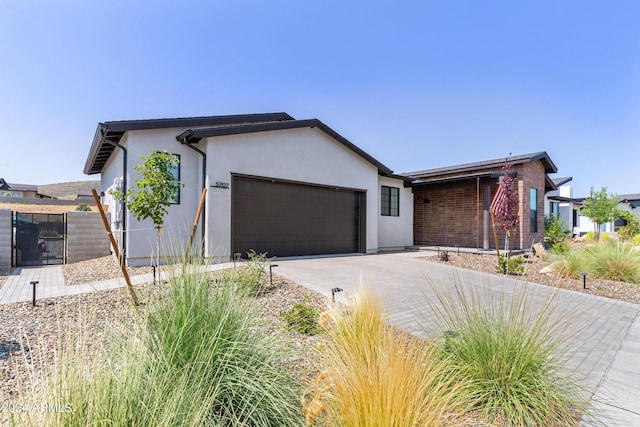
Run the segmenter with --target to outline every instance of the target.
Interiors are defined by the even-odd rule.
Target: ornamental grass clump
[[[574,426],[580,413],[586,406],[582,393],[576,382],[565,370],[565,360],[560,355],[567,340],[576,332],[568,329],[569,322],[565,315],[559,314],[552,296],[544,297],[540,305],[535,304],[526,285],[516,287],[509,298],[505,288],[498,294],[493,294],[487,286],[480,291],[457,282],[452,290],[444,292],[436,291],[436,299],[431,302],[437,317],[434,326],[441,336],[440,355],[446,363],[449,374],[469,385],[463,398],[472,398],[472,407],[481,411],[488,420],[506,425],[529,426]]]
[[[51,376],[43,401],[70,403],[73,411],[48,414],[26,414],[37,418],[20,420],[19,425],[77,426],[95,425],[176,426],[300,426],[304,424],[299,402],[300,387],[282,368],[280,363],[284,354],[269,335],[262,334],[255,328],[253,300],[240,296],[228,275],[216,280],[211,278],[201,267],[189,265],[171,275],[168,288],[162,297],[151,301],[137,311],[132,310],[126,322],[126,332],[113,337],[106,349],[95,354],[83,350],[88,346],[70,344]]]
[[[583,258],[586,265],[586,270],[595,277],[612,280],[621,281],[629,283],[640,283],[640,251],[634,248],[632,244],[614,241],[610,241],[587,247],[583,251]]]
[[[353,306],[347,309],[334,305],[327,314],[320,317],[328,336],[320,354],[322,370],[303,402],[308,425],[351,427],[379,427],[437,426],[449,407],[455,394],[460,392],[461,385],[453,383],[446,375],[446,361],[437,359],[435,348],[391,327],[386,323],[381,302],[368,291],[361,290],[355,297]]]

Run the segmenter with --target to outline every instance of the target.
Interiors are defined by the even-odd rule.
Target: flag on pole
[[[508,196],[504,188],[504,183],[499,183],[495,194],[491,202],[490,207],[490,212],[499,217],[506,215],[507,209],[508,200]]]

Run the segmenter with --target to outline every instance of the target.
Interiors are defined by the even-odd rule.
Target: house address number
[[[216,183],[212,186],[216,188],[229,189],[230,184],[227,182],[214,182]]]

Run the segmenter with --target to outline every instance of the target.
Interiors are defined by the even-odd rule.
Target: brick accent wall
[[[7,270],[11,268],[12,260],[12,246],[11,244],[12,240],[12,220],[11,211],[8,209],[0,209],[0,270]]]
[[[477,179],[471,179],[439,184],[433,184],[414,187],[414,244],[426,246],[455,246],[475,248],[482,248],[484,235],[484,196],[485,186],[490,185],[491,198],[496,190],[498,179],[481,178],[479,188]],[[512,170],[517,173],[519,197],[519,212],[520,220],[518,228],[511,238],[511,243],[515,249],[530,248],[532,243],[544,240],[544,210],[545,172],[543,164],[539,161],[513,165]],[[529,206],[530,188],[537,188],[537,221],[538,229],[536,233],[531,232]],[[495,241],[493,231],[489,224],[489,247],[495,250]],[[497,229],[498,243],[502,249],[504,245],[505,232]],[[476,172],[486,172],[490,170],[479,170]]]
[[[110,243],[99,213],[93,212],[72,211],[67,213],[67,262],[72,263],[105,256],[111,253]]]

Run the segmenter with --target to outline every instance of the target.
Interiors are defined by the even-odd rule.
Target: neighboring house
[[[104,202],[111,213],[112,225],[130,265],[148,264],[155,248],[155,230],[150,220],[139,223],[113,195],[116,189],[131,188],[140,176],[133,168],[152,150],[166,150],[180,157],[180,164],[175,174],[184,184],[176,203],[169,206],[165,224],[163,256],[172,255],[187,242],[203,188],[208,190],[202,219],[197,234],[206,254],[213,262],[228,261],[237,253],[245,257],[250,249],[273,256],[290,256],[347,253],[375,253],[386,248],[402,248],[413,245],[413,195],[406,178],[396,175],[388,168],[319,120],[296,120],[285,113],[264,114],[105,122],[98,125],[84,169],[85,174],[100,174]]]
[[[634,212],[640,218],[640,194],[625,194],[616,196],[621,200],[618,206],[621,210]],[[582,216],[578,210],[577,217],[576,230],[578,235],[583,235],[594,230],[594,225],[592,219]],[[600,228],[600,232],[605,233],[613,233],[617,232],[619,227],[626,225],[626,221],[622,217],[616,221],[608,223],[601,224]],[[576,198],[578,199],[573,199],[576,204],[580,206],[586,198]]]
[[[38,186],[34,185],[20,184],[8,183],[2,178],[0,178],[0,197],[15,198],[24,198],[29,197],[33,198],[37,197],[41,197],[38,193]]]
[[[414,244],[420,246],[472,247],[486,249],[495,248],[495,241],[491,228],[489,208],[491,200],[496,190],[502,167],[507,161],[512,164],[511,173],[516,177],[518,185],[520,218],[518,230],[509,242],[517,249],[530,248],[533,243],[542,241],[544,234],[544,196],[547,191],[555,190],[556,186],[547,174],[557,172],[557,168],[546,152],[540,152],[497,159],[401,174],[411,180],[414,197]],[[501,248],[504,244],[504,233],[498,229],[498,241]]]
[[[572,181],[572,177],[554,178],[553,182],[557,189],[550,191],[545,194],[544,213],[546,218],[552,214],[556,215],[563,220],[566,228],[574,234],[578,234],[578,212],[582,203],[573,197],[573,191],[571,186],[566,184]]]

